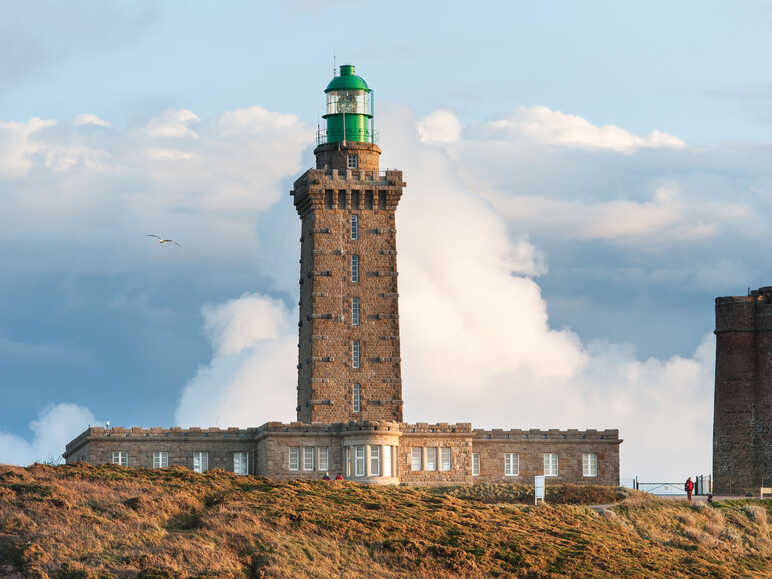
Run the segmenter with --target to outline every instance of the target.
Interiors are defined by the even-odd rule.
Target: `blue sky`
[[[0,218],[0,389],[0,442],[21,449],[0,459],[21,462],[53,454],[54,443],[39,434],[56,422],[67,437],[90,421],[109,419],[115,424],[234,423],[293,418],[294,361],[281,371],[266,366],[294,348],[298,221],[287,194],[295,177],[312,164],[312,141],[333,63],[353,62],[374,89],[384,166],[403,168],[409,186],[399,213],[405,390],[409,420],[472,420],[483,426],[620,427],[623,437],[623,474],[678,474],[680,456],[672,452],[661,466],[655,458],[683,424],[701,435],[687,447],[689,471],[710,471],[712,298],[770,284],[768,265],[772,80],[766,57],[770,52],[771,2],[525,3],[294,2],[6,3],[0,10],[0,199],[7,211]],[[432,333],[419,313],[442,301],[447,311],[474,309],[480,287],[497,296],[500,324],[489,326],[482,311],[452,328],[478,334],[479,352],[442,342],[451,326]],[[429,200],[443,199],[445,225],[464,223],[471,258],[494,256],[475,280],[456,281],[449,251],[462,263],[465,248],[425,240]],[[467,382],[449,388],[447,404],[424,411],[443,384],[432,382],[439,359],[467,355]],[[674,430],[646,448],[646,422],[629,409],[642,407]],[[182,252],[146,244],[149,231],[184,238]],[[506,412],[485,412],[486,395],[504,397]],[[487,351],[507,361],[491,373]],[[668,407],[666,394],[679,384],[684,388]],[[228,410],[239,394],[245,414]],[[463,413],[472,400],[481,401],[470,417]]]

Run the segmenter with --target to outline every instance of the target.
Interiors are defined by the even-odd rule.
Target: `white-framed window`
[[[357,413],[361,411],[361,385],[356,382],[353,386],[352,398],[353,404],[353,412]]]
[[[420,447],[413,447],[411,450],[411,471],[422,471],[422,457],[423,449]]]
[[[480,453],[472,453],[472,476],[479,476],[480,472]]]
[[[356,154],[349,154],[347,157],[347,166],[349,169],[353,169],[358,168],[358,155]]]
[[[158,452],[153,452],[153,468],[161,468],[168,467],[168,452],[164,451]]]
[[[381,446],[370,446],[370,470],[371,476],[380,476],[381,472]]]
[[[352,298],[352,303],[351,322],[353,326],[360,326],[360,299],[361,298],[357,297]]]
[[[391,466],[392,458],[392,447],[387,445],[383,447],[383,476],[388,477],[392,477],[392,464]]]
[[[597,455],[595,454],[587,453],[583,455],[583,477],[597,477]]]
[[[315,451],[314,447],[303,447],[303,471],[314,471],[314,457]]]
[[[288,467],[290,471],[298,471],[300,462],[300,451],[299,447],[289,447],[289,460]]]
[[[360,341],[356,340],[352,342],[352,368],[360,368]]]
[[[329,456],[328,447],[320,447],[317,449],[318,459],[318,463],[319,471],[325,472],[329,470]]]
[[[113,451],[112,456],[112,464],[115,464],[123,466],[128,466],[128,451]]]
[[[357,240],[358,238],[359,225],[358,214],[351,214],[351,240]]]
[[[351,281],[358,284],[360,275],[359,274],[359,255],[351,255]]]
[[[505,453],[504,458],[505,459],[504,472],[505,476],[519,476],[519,453]]]
[[[348,477],[352,476],[351,475],[351,448],[347,445],[344,449],[345,475]]]
[[[355,476],[360,477],[365,476],[365,462],[366,458],[365,453],[365,446],[355,446]]]
[[[451,471],[451,448],[447,447],[441,447],[440,450],[440,471]]]
[[[558,476],[558,453],[544,453],[544,476]]]
[[[233,453],[233,473],[240,475],[249,475],[248,452],[244,451],[238,451]]]
[[[426,449],[426,458],[425,471],[437,471],[437,447],[430,447]]]
[[[193,468],[194,472],[201,473],[205,473],[208,469],[208,452],[204,451],[197,451],[193,453]]]

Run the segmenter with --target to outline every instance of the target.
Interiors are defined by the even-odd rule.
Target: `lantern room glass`
[[[370,94],[366,91],[360,90],[342,90],[340,91],[331,91],[327,93],[327,114],[355,114],[372,115]]]

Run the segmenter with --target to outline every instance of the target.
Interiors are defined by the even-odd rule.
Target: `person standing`
[[[692,477],[688,477],[684,485],[684,488],[686,492],[688,501],[690,505],[692,502],[692,495],[694,488],[694,484],[691,478]]]

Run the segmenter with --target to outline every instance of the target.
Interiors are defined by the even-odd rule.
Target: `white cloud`
[[[85,430],[89,426],[98,422],[87,408],[70,403],[60,403],[44,409],[36,419],[29,424],[29,429],[34,433],[31,440],[12,434],[0,431],[0,463],[8,464],[27,465],[36,461],[59,461],[64,448],[65,442],[72,439]]]
[[[417,127],[419,139],[424,142],[455,142],[460,138],[461,132],[461,124],[457,117],[451,112],[446,110],[438,110],[433,112],[417,123]]]
[[[76,116],[73,122],[75,126],[85,126],[90,125],[107,128],[110,127],[110,123],[102,119],[96,115],[84,113]]]
[[[205,331],[213,346],[213,357],[208,365],[198,370],[194,378],[185,386],[175,416],[176,423],[187,426],[257,426],[271,420],[294,420],[297,350],[296,325],[290,321],[291,316],[281,302],[256,294],[245,294],[239,298],[217,306],[204,306],[203,311]]]
[[[199,117],[189,110],[181,109],[167,109],[161,115],[150,120],[145,129],[148,135],[153,137],[172,138],[177,138],[190,137],[196,140],[200,136],[189,126],[200,122]]]
[[[57,125],[56,121],[50,120],[42,120],[38,118],[33,118],[26,122],[0,122],[0,177],[7,176],[16,177],[25,175],[33,165],[35,156],[44,148],[44,144],[35,138],[42,130]]]
[[[495,138],[529,138],[546,144],[614,150],[618,152],[629,153],[642,148],[681,148],[686,145],[681,139],[658,130],[654,130],[647,136],[635,135],[624,129],[613,125],[596,126],[580,116],[567,114],[541,106],[518,107],[509,117],[491,121],[482,125],[479,129],[484,136]]]

